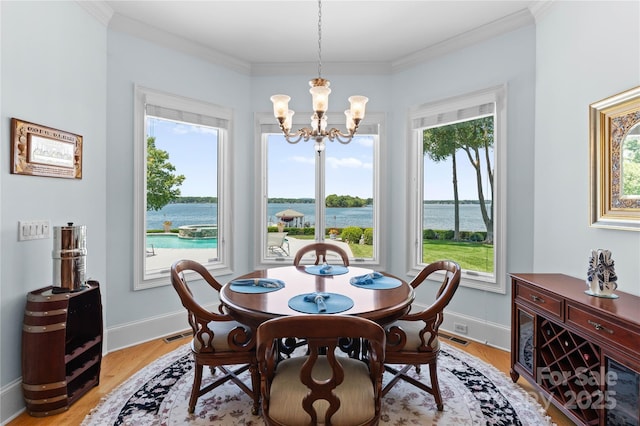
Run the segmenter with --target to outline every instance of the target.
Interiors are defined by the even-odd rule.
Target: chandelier
[[[294,144],[302,140],[307,141],[312,138],[315,142],[315,149],[320,154],[325,148],[325,138],[345,144],[349,143],[355,134],[359,125],[365,114],[365,108],[368,98],[363,96],[349,96],[350,108],[345,111],[347,133],[342,133],[339,129],[333,128],[327,131],[327,116],[328,102],[331,91],[329,81],[321,77],[322,59],[321,53],[322,29],[322,17],[321,0],[318,0],[318,77],[309,81],[314,113],[311,118],[311,125],[291,133],[292,119],[295,112],[287,107],[291,98],[287,95],[282,94],[274,95],[270,98],[273,103],[274,113],[287,142]]]

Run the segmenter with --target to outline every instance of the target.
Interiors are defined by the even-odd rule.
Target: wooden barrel
[[[23,392],[27,410],[32,416],[45,416],[65,411],[68,405],[67,387],[65,369],[58,366],[65,366],[65,344],[69,294],[53,294],[50,286],[27,295],[22,334],[22,370]]]

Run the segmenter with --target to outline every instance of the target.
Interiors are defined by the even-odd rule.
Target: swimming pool
[[[176,235],[168,235],[146,234],[146,248],[171,248],[194,249],[204,249],[217,248],[217,238],[197,239],[190,239],[180,238]]]

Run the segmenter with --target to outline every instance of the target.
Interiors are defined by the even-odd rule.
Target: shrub
[[[469,238],[470,241],[475,242],[481,242],[485,240],[485,238],[483,234],[479,232],[474,232],[476,233],[471,234]]]
[[[362,228],[353,226],[343,228],[341,236],[342,240],[346,242],[358,243],[361,236],[363,232]]]
[[[431,229],[426,229],[424,230],[423,231],[423,239],[426,240],[433,240],[437,239],[437,235],[435,231]]]
[[[446,230],[444,231],[440,231],[439,234],[439,239],[444,240],[452,240],[455,234],[456,233],[452,230]]]
[[[364,231],[364,240],[365,244],[370,245],[374,244],[373,243],[373,229],[371,228],[366,228]]]

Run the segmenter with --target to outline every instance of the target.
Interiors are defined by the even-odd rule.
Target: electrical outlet
[[[467,335],[468,330],[467,325],[465,324],[459,323],[455,323],[454,321],[454,332]]]
[[[48,239],[50,236],[50,222],[47,220],[40,220],[36,221],[19,221],[18,228],[18,240],[20,241],[42,239]]]

